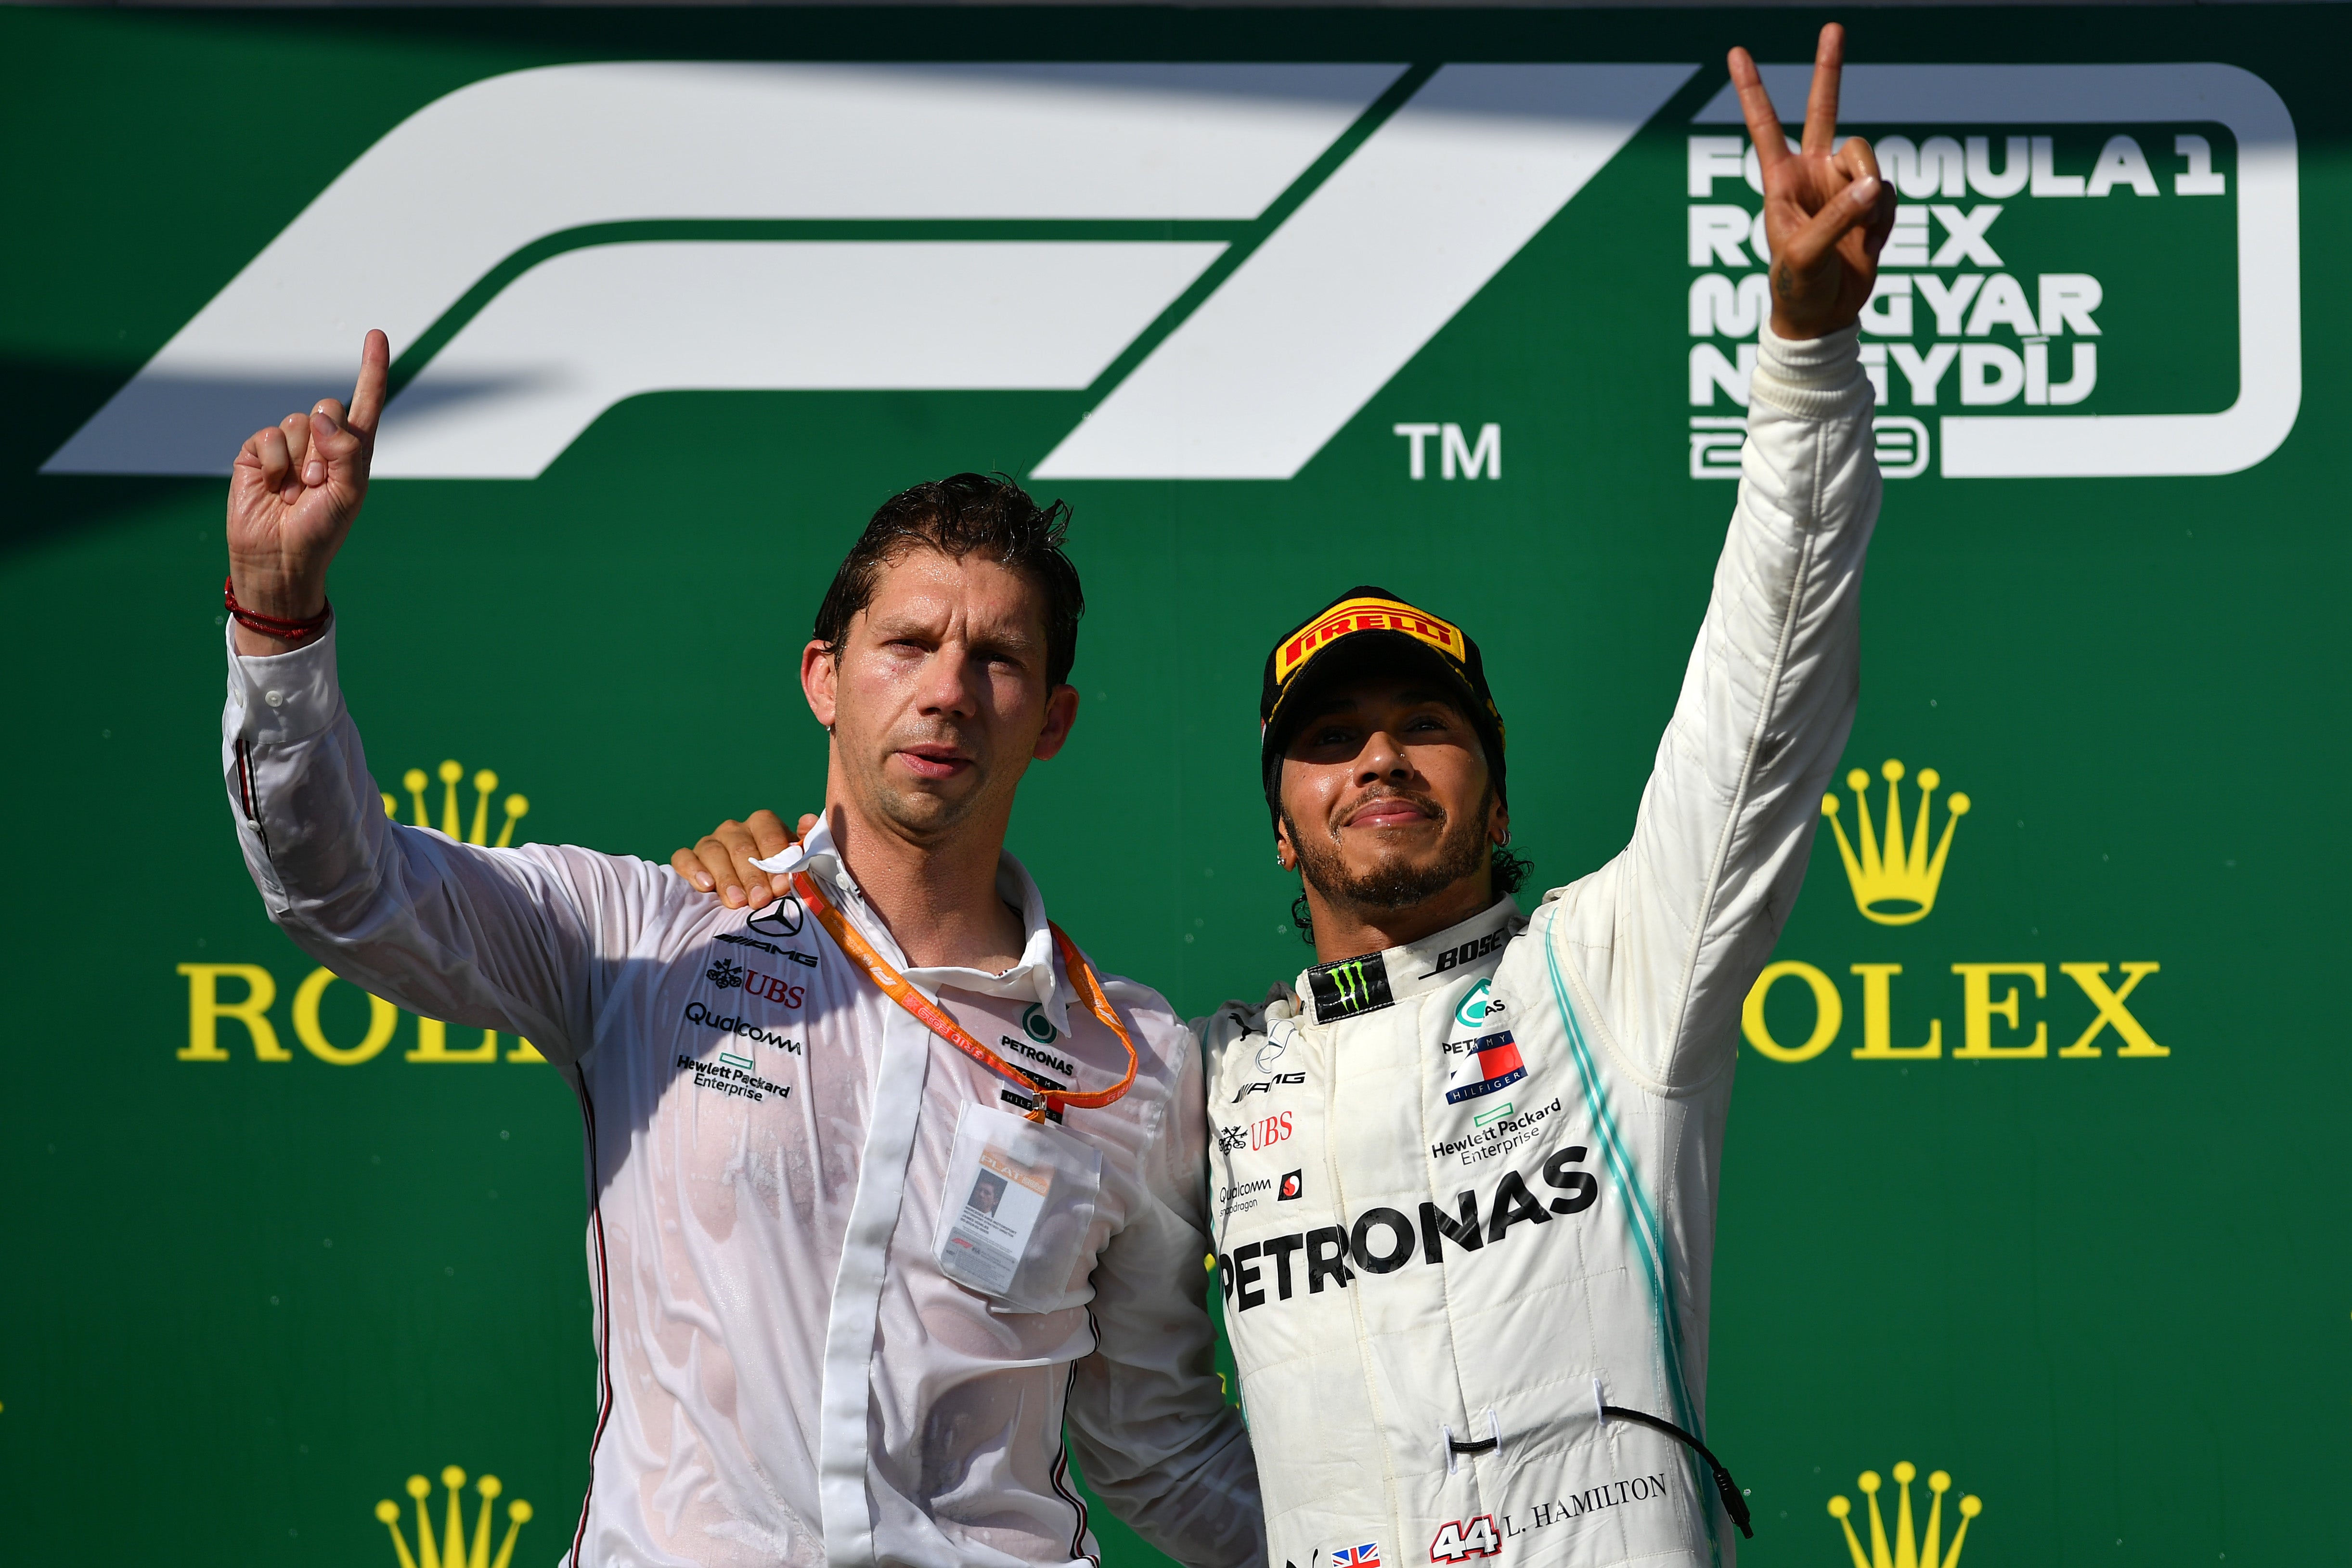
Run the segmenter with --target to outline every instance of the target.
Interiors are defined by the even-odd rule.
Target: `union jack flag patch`
[[[1365,1543],[1352,1548],[1346,1547],[1333,1548],[1329,1555],[1329,1568],[1380,1568],[1381,1559],[1377,1543]]]

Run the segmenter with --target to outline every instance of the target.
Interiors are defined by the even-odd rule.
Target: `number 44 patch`
[[[1491,1515],[1482,1515],[1467,1521],[1449,1521],[1442,1527],[1433,1542],[1430,1556],[1433,1563],[1460,1563],[1472,1557],[1497,1556],[1501,1553],[1503,1539]]]

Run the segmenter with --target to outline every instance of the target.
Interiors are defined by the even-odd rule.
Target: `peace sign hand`
[[[1729,69],[1760,164],[1765,195],[1764,217],[1771,258],[1772,331],[1783,338],[1808,341],[1852,325],[1874,288],[1879,253],[1889,235],[1895,212],[1895,193],[1881,177],[1869,143],[1856,136],[1832,152],[1843,58],[1843,28],[1832,23],[1820,35],[1801,149],[1792,154],[1753,59],[1743,47],[1729,51]]]
[[[360,374],[348,413],[338,399],[322,399],[309,415],[294,414],[247,439],[235,462],[228,498],[226,531],[233,592],[244,608],[289,620],[315,616],[324,606],[327,571],[359,512],[368,484],[376,427],[385,395],[390,353],[386,334],[372,330],[364,340]],[[278,654],[292,645],[239,625],[236,634],[240,651],[249,654]]]

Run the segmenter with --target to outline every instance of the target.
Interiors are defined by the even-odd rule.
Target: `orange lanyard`
[[[1132,1038],[1109,1003],[1092,967],[1061,929],[1049,921],[1049,930],[1072,984],[1095,1016],[1115,1034],[1128,1051],[1126,1075],[1111,1089],[1076,1093],[1048,1088],[975,1038],[927,999],[873,948],[819,892],[812,879],[795,870],[791,879],[799,897],[842,949],[865,968],[878,988],[937,1035],[977,1062],[1023,1085],[1035,1100],[1027,1119],[1041,1122],[1068,1107],[1104,1108],[1118,1100],[1133,1084],[1138,1063]]]

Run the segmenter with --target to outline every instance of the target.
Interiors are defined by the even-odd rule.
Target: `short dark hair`
[[[845,558],[817,610],[813,637],[837,656],[853,619],[870,605],[882,569],[914,549],[930,549],[958,561],[973,552],[1027,576],[1045,595],[1048,684],[1066,685],[1074,664],[1078,626],[1085,607],[1079,575],[1064,549],[1072,510],[1059,499],[1042,508],[1007,476],[967,472],[910,487],[884,501]]]

